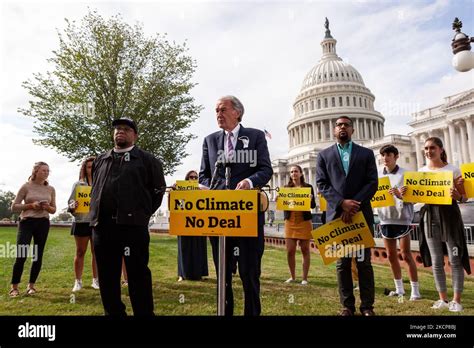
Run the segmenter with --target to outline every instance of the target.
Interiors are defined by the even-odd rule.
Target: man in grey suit
[[[242,104],[235,96],[226,96],[218,99],[215,111],[218,125],[221,130],[209,135],[204,139],[201,166],[199,176],[199,183],[213,189],[225,189],[225,165],[230,167],[231,175],[228,189],[245,190],[263,186],[267,184],[273,173],[264,132],[256,129],[244,128],[240,123],[245,110]],[[238,253],[237,259],[239,274],[243,284],[245,300],[244,315],[249,316],[259,316],[261,311],[260,296],[260,286],[261,260],[264,249],[264,213],[258,213],[258,237],[227,237],[226,244],[226,295],[225,316],[233,316],[232,267],[233,256],[237,249]],[[217,271],[218,257],[218,237],[211,237],[214,261]],[[219,161],[228,163],[215,169],[215,166]],[[215,180],[211,180],[215,172]]]
[[[317,187],[327,201],[327,222],[341,217],[345,223],[351,223],[352,217],[361,210],[373,235],[374,220],[370,201],[377,190],[378,182],[377,168],[373,151],[356,144],[350,140],[354,131],[352,120],[346,116],[341,116],[336,121],[334,131],[337,143],[320,152],[317,159],[316,174]],[[370,248],[365,248],[363,254],[356,258],[359,277],[359,283],[361,302],[360,309],[363,315],[368,316],[375,315],[373,308],[375,294],[373,269],[371,263],[371,255]],[[337,275],[339,287],[340,302],[343,306],[340,316],[352,316],[355,312],[355,298],[353,292],[353,284],[351,268],[352,257],[344,257],[337,260]]]

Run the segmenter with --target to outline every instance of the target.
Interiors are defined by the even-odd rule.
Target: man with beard
[[[92,184],[90,218],[93,229],[93,239],[100,282],[100,291],[105,314],[113,316],[126,316],[125,306],[121,300],[121,282],[122,258],[124,258],[128,277],[129,294],[134,315],[139,316],[153,316],[152,274],[148,267],[149,251],[149,236],[148,225],[151,216],[161,204],[166,185],[161,162],[151,154],[135,146],[138,136],[137,126],[134,121],[128,118],[121,118],[113,121],[115,148],[97,157],[93,163],[92,172]]]
[[[374,220],[370,201],[377,190],[378,182],[378,174],[373,151],[356,144],[351,139],[354,132],[352,120],[347,116],[341,116],[336,120],[334,133],[337,143],[321,151],[317,157],[316,178],[318,189],[327,201],[327,208],[326,217],[328,222],[340,217],[344,223],[352,223],[352,217],[361,210],[373,235]],[[375,315],[373,308],[375,294],[374,285],[374,274],[370,259],[371,255],[370,248],[365,248],[362,256],[356,257],[357,267],[359,274],[359,284],[361,301],[360,310],[364,316],[371,316]],[[339,288],[340,301],[343,307],[339,315],[346,316],[352,316],[355,312],[355,298],[353,292],[353,282],[351,268],[352,256],[338,259],[336,268]]]

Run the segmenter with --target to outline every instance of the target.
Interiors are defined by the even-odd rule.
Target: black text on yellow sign
[[[453,185],[453,172],[449,171],[445,171],[441,172],[404,172],[404,185],[407,187],[407,191],[403,197],[403,201],[413,203],[438,204],[443,204],[448,205],[452,203],[452,199],[450,195],[450,190]]]
[[[188,191],[170,191],[170,235],[198,236],[229,236],[256,237],[258,232],[258,192],[255,190],[203,190],[197,191],[192,190]]]
[[[286,187],[282,188],[280,187],[278,192],[277,209],[278,210],[303,211],[311,211],[311,188],[296,188]]]
[[[90,207],[91,186],[77,186],[76,189],[75,198],[78,203],[78,205],[76,209],[75,210],[76,213],[89,213]]]
[[[325,265],[329,264],[342,257],[352,256],[353,257],[363,257],[365,248],[373,247],[375,244],[373,237],[362,212],[359,212],[352,217],[352,223],[348,224],[344,223],[340,218],[332,221],[312,231],[313,238]]]
[[[467,164],[462,164],[461,167],[462,176],[464,179],[464,187],[466,194],[468,198],[474,198],[474,163],[465,163]]]
[[[371,200],[371,204],[372,208],[386,207],[396,205],[393,196],[388,192],[391,186],[389,177],[385,176],[378,178],[378,189],[374,196],[373,196]]]
[[[177,180],[176,183],[176,190],[199,190],[199,185],[197,180]]]

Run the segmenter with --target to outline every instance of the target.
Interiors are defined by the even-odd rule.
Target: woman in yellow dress
[[[285,233],[287,252],[287,258],[291,276],[292,277],[285,281],[288,283],[296,282],[295,269],[295,255],[298,242],[303,256],[303,276],[301,284],[306,286],[308,283],[308,275],[310,264],[310,241],[312,237],[311,233],[312,229],[312,216],[311,211],[284,211],[285,227]],[[315,209],[316,205],[313,187],[305,181],[301,166],[295,165],[290,168],[290,181],[285,187],[311,187],[311,209]]]

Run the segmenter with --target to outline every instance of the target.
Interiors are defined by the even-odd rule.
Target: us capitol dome
[[[300,90],[293,104],[294,113],[288,124],[287,129],[289,137],[289,152],[285,159],[278,159],[273,161],[274,177],[272,181],[272,186],[284,186],[289,180],[288,172],[291,165],[298,164],[304,169],[305,180],[315,186],[315,169],[317,153],[335,143],[333,132],[335,120],[342,115],[348,116],[353,120],[354,134],[352,138],[356,143],[361,143],[382,138],[384,134],[384,117],[374,109],[374,103],[375,97],[365,85],[361,74],[351,65],[343,61],[336,53],[336,46],[337,40],[333,38],[329,29],[329,23],[326,18],[326,28],[325,37],[321,43],[322,53],[321,59],[305,76]]]

